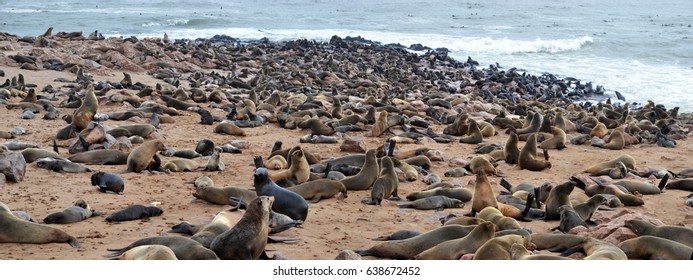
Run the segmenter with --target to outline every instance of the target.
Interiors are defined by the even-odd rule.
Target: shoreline
[[[226,118],[229,107],[245,110],[242,100],[254,92],[263,100],[273,93],[280,94],[284,106],[295,107],[311,96],[324,111],[331,112],[333,99],[345,95],[343,109],[358,112],[367,105],[390,111],[392,107],[408,118],[427,121],[435,133],[441,133],[460,110],[477,120],[492,120],[503,113],[511,116],[530,111],[547,112],[551,110],[564,112],[569,119],[578,118],[579,112],[597,111],[574,104],[574,100],[583,96],[562,90],[573,82],[550,76],[537,76],[508,72],[512,68],[479,70],[473,63],[453,60],[444,52],[433,52],[422,55],[383,46],[370,46],[334,37],[330,42],[318,44],[305,40],[241,46],[161,43],[162,38],[125,42],[117,40],[79,41],[45,38],[55,48],[25,47],[23,43],[0,41],[0,63],[7,79],[23,74],[26,83],[35,84],[36,94],[59,97],[53,103],[62,116],[71,115],[74,109],[58,107],[74,82],[55,82],[59,77],[71,81],[77,76],[68,70],[82,62],[96,85],[110,81],[116,88],[125,71],[131,75],[133,87],[113,89],[100,99],[99,114],[136,109],[132,103],[112,98],[118,95],[136,96],[139,103],[162,102],[153,95],[137,96],[143,88],[178,81],[187,93],[195,87],[208,94],[219,88],[223,93],[222,102],[188,102],[209,110],[214,117]],[[26,210],[37,220],[64,208],[78,198],[87,199],[95,210],[110,213],[131,204],[160,202],[165,211],[163,215],[149,220],[107,224],[101,216],[73,224],[55,226],[79,238],[83,248],[71,249],[67,244],[3,244],[0,252],[8,259],[102,259],[108,248],[118,248],[144,237],[176,234],[166,232],[178,222],[202,223],[218,212],[230,208],[201,201],[191,196],[192,186],[184,183],[203,174],[212,178],[218,186],[252,187],[253,156],[267,156],[276,139],[281,139],[286,147],[300,145],[324,159],[345,154],[339,147],[344,140],[338,136],[339,144],[311,144],[298,141],[308,130],[280,128],[275,121],[244,130],[247,136],[227,136],[212,132],[213,126],[200,125],[200,116],[194,112],[181,110],[172,123],[165,123],[148,139],[162,139],[170,148],[193,149],[197,141],[206,138],[218,144],[233,140],[246,140],[250,145],[240,154],[221,154],[226,171],[159,174],[136,173],[122,174],[127,186],[123,195],[103,194],[89,184],[89,174],[56,173],[28,164],[24,181],[0,185],[0,200],[15,210]],[[354,191],[346,198],[330,198],[310,205],[308,219],[301,227],[283,232],[276,236],[302,238],[298,243],[267,245],[291,259],[332,259],[342,250],[365,249],[378,243],[369,239],[404,229],[427,231],[441,226],[438,219],[450,213],[462,214],[470,211],[471,201],[463,209],[427,210],[399,209],[396,202],[384,201],[382,206],[363,205],[360,201],[370,196],[370,191]],[[681,138],[674,149],[660,147],[654,142],[630,145],[621,150],[608,150],[592,146],[567,143],[568,149],[550,151],[552,168],[533,173],[502,162],[497,167],[511,183],[531,182],[537,185],[546,180],[558,185],[593,164],[626,153],[635,157],[638,166],[677,171],[690,166],[687,159],[693,156],[693,142]],[[686,191],[668,190],[662,194],[642,197],[646,205],[596,212],[597,223],[606,223],[625,213],[652,216],[666,224],[693,226],[693,208],[684,205]],[[61,120],[42,120],[43,111],[30,120],[20,119],[22,112],[16,109],[1,109],[0,117],[12,121],[0,126],[0,130],[8,130],[16,126],[24,127],[32,134],[16,136],[15,140],[34,143],[49,151],[56,132],[67,124]],[[427,147],[440,152],[442,161],[432,160],[431,172],[441,175],[459,161],[473,158],[476,145],[458,143],[456,135],[453,143],[440,143],[429,137],[422,137],[419,142],[398,144],[398,152]],[[358,124],[364,131],[346,133],[350,137],[361,139],[365,148],[377,149],[390,137],[404,132],[396,125],[382,137],[370,137],[371,125]],[[35,56],[38,71],[19,69],[21,65],[8,57],[8,52],[24,53]],[[416,182],[401,181],[399,186],[402,197],[426,187],[420,174]],[[559,221],[535,221],[521,223],[536,232],[549,232]],[[483,144],[503,145],[507,139],[506,128],[494,125],[498,134],[485,138]],[[107,126],[149,123],[149,119],[136,117],[124,121],[108,120],[101,122]],[[443,179],[471,190],[474,185],[474,176]],[[690,115],[678,113],[685,139],[689,136],[693,123]],[[60,59],[63,71],[47,71],[45,65],[52,58]],[[94,165],[95,170],[114,173],[122,170],[123,166]],[[258,109],[257,115],[270,120],[280,112],[277,106],[274,111]],[[501,177],[490,177],[494,195],[504,190],[499,184]],[[647,116],[648,110],[630,107],[632,116]],[[68,148],[60,147],[60,156],[68,157]],[[570,130],[568,142],[581,134]],[[41,92],[47,84],[53,86],[53,92]],[[5,103],[19,102],[21,98],[12,96]],[[207,157],[195,159],[198,164],[207,163]],[[60,69],[60,64],[54,61],[48,66]],[[388,105],[379,104],[384,96]],[[333,120],[322,116],[324,123]],[[161,156],[164,162],[173,158]],[[33,44],[42,44],[37,37]],[[193,78],[198,71],[202,78]],[[212,70],[223,75],[211,75]],[[653,180],[633,177],[642,181]]]

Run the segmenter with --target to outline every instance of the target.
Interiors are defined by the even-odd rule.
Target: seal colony
[[[284,191],[270,203],[274,211],[237,224],[243,214],[223,224],[241,233],[268,232],[267,242],[298,238],[295,242],[272,244],[275,253],[293,259],[331,259],[345,248],[364,254],[396,258],[471,258],[475,250],[482,250],[477,258],[529,259],[560,258],[548,248],[584,252],[588,258],[681,258],[690,252],[689,245],[667,245],[668,250],[638,248],[636,240],[620,245],[590,240],[589,231],[622,214],[651,213],[665,225],[690,227],[685,199],[693,187],[686,175],[692,144],[686,140],[692,125],[690,115],[650,102],[643,104],[613,102],[601,87],[572,78],[563,78],[550,74],[534,75],[496,64],[483,68],[470,58],[462,62],[449,57],[445,49],[427,49],[425,54],[411,53],[401,45],[383,45],[360,38],[332,38],[328,43],[299,40],[284,42],[255,41],[241,42],[222,36],[204,40],[164,42],[158,38],[82,38],[48,33],[32,39],[1,33],[0,68],[8,80],[0,87],[1,117],[14,121],[0,128],[7,142],[0,144],[0,156],[27,158],[22,180],[5,173],[0,199],[7,206],[2,218],[11,230],[0,233],[6,258],[37,258],[102,259],[110,248],[122,248],[123,258],[140,258],[151,246],[128,254],[129,244],[159,246],[164,258],[191,259],[241,258],[224,245],[202,243],[168,230],[182,220],[191,225],[208,224],[216,214],[233,206],[243,213],[257,213],[257,208],[247,208],[267,185],[287,191],[296,190],[298,200],[282,205],[281,200],[294,196]],[[106,217],[85,219],[68,227],[34,225],[17,234],[14,226],[32,222],[15,219],[9,211],[21,210],[33,217],[49,217],[82,198]],[[446,203],[414,209],[399,209],[426,197],[455,202],[451,210]],[[370,238],[402,231],[419,233],[403,240],[377,241]],[[253,241],[260,245],[242,258],[269,258],[261,252],[266,238]],[[437,219],[450,214],[463,226],[442,228]],[[189,172],[174,172],[166,164],[183,158]],[[476,177],[483,173],[485,194],[475,194]],[[343,152],[340,147],[348,138],[360,152]],[[253,175],[274,176],[275,182],[254,182]],[[437,238],[439,233],[453,228],[455,239]],[[475,206],[476,195],[477,217],[462,217]],[[503,178],[518,185],[506,189],[500,183]],[[70,173],[72,163],[81,163],[80,173]],[[43,243],[20,248],[18,242]],[[76,251],[63,243],[88,249]],[[380,205],[363,205],[364,198]],[[27,112],[41,117],[23,119]],[[395,195],[413,200],[397,201]]]

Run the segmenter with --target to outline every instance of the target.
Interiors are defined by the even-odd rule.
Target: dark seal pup
[[[123,179],[119,176],[115,174],[100,172],[92,174],[91,181],[92,186],[98,186],[100,192],[104,192],[109,191],[119,194],[123,194],[124,188],[124,183]]]
[[[150,217],[159,216],[165,211],[157,207],[151,206],[135,205],[131,205],[122,210],[114,212],[105,219],[108,222],[119,222],[133,220],[142,219],[146,219]]]

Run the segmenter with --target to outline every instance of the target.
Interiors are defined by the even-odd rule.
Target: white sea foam
[[[160,22],[150,22],[142,24],[142,27],[150,27],[169,26],[184,26],[188,24],[190,20],[186,19],[169,20],[171,19]]]

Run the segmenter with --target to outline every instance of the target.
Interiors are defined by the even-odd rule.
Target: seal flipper
[[[53,151],[57,154],[59,154],[59,149],[57,143],[55,139],[53,139]]]
[[[565,257],[569,256],[574,253],[577,252],[584,251],[582,243],[581,243],[564,251],[564,252],[560,254],[560,256]]]
[[[366,205],[377,205],[377,203],[371,199],[363,199],[361,202]],[[411,208],[411,206],[409,207],[399,207],[402,208]]]
[[[283,238],[269,237],[268,235],[268,243],[287,243],[302,240],[299,238]]]
[[[360,255],[361,256],[372,256],[373,254],[373,252],[369,249],[365,250],[353,250],[355,253]]]
[[[231,196],[230,198],[229,196],[229,202],[232,203],[233,208],[232,208],[227,211],[232,211],[230,212],[236,211],[239,209],[247,209],[247,205],[243,200],[242,198],[235,197]]]
[[[548,151],[548,149],[546,148],[543,149],[544,159],[548,161],[550,157]]]
[[[323,178],[328,178],[329,172],[331,171],[331,167],[332,167],[331,163],[327,163],[325,167],[325,170]]]
[[[664,175],[662,179],[661,179],[659,184],[658,187],[660,190],[661,192],[664,189],[668,181],[669,177],[669,173],[668,173]]]
[[[534,195],[536,202],[537,208],[541,209],[542,204],[539,197],[540,197],[540,188],[538,187],[536,188],[534,188]]]
[[[401,204],[396,206],[400,207],[398,208],[413,208],[413,205],[411,204]]]
[[[320,201],[321,200],[321,196],[316,196],[311,199],[307,201],[312,204],[312,203],[316,203]]]
[[[508,181],[503,178],[501,179],[499,184],[510,192],[512,192],[511,189],[513,187]]]
[[[264,167],[264,163],[263,162],[262,157],[258,156],[255,156],[254,159],[254,164],[255,168],[260,168]]]
[[[66,242],[72,247],[75,248],[80,248],[80,243],[76,238],[72,237]]]
[[[396,143],[396,141],[390,139],[387,153],[387,157],[388,156],[392,157],[395,149]]]

